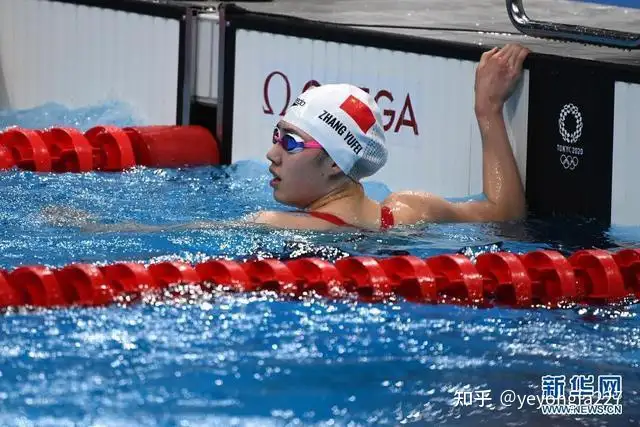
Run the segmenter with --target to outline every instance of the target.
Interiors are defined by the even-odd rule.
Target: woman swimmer
[[[370,95],[356,87],[344,84],[319,86],[303,93],[289,109],[274,131],[274,143],[267,155],[274,178],[271,183],[275,200],[304,210],[305,214],[271,211],[258,213],[252,218],[253,222],[288,228],[323,229],[347,225],[365,229],[383,229],[398,225],[408,225],[423,222],[468,222],[501,221],[521,218],[525,213],[525,194],[509,141],[502,113],[504,104],[522,72],[522,65],[530,50],[518,45],[510,44],[501,49],[495,48],[483,54],[476,71],[475,92],[475,111],[483,144],[483,190],[487,200],[454,203],[432,194],[421,192],[397,192],[390,195],[380,205],[367,197],[359,180],[373,174],[385,164],[387,156],[380,110]]]
[[[476,70],[475,87],[475,111],[483,145],[483,189],[486,200],[454,203],[433,194],[421,192],[394,192],[380,204],[366,196],[360,180],[375,173],[386,163],[387,153],[380,109],[371,96],[357,87],[346,84],[328,84],[310,89],[299,96],[276,126],[273,135],[273,144],[266,155],[270,165],[274,198],[281,203],[298,208],[299,212],[262,211],[243,219],[243,223],[265,224],[272,227],[323,230],[347,226],[370,230],[386,229],[398,225],[409,225],[424,222],[475,222],[512,220],[523,217],[526,209],[524,191],[508,137],[502,113],[505,102],[522,72],[522,65],[530,50],[510,43],[501,49],[495,48],[483,54]],[[148,231],[187,228],[213,227],[221,224],[205,222],[176,226],[149,226],[137,224],[97,224],[80,215],[82,223],[74,221],[73,215],[61,221],[59,213],[52,211],[49,216],[60,224],[75,225],[90,231]]]

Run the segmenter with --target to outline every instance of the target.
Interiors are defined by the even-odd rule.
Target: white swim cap
[[[372,175],[386,163],[388,154],[385,144],[385,138],[379,106],[369,94],[357,87],[347,84],[327,84],[317,87],[311,88],[299,96],[285,114],[283,120],[297,127],[310,135],[319,142],[344,173],[356,180]]]

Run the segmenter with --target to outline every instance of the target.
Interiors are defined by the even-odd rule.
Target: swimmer
[[[384,230],[392,227],[430,222],[478,222],[515,220],[523,217],[526,211],[525,196],[520,176],[510,144],[503,116],[503,107],[522,72],[522,65],[529,52],[527,48],[513,43],[500,48],[493,48],[483,54],[476,69],[475,84],[475,111],[483,146],[483,191],[486,199],[481,201],[451,202],[435,194],[413,191],[394,192],[381,203],[367,197],[360,180],[376,173],[387,162],[387,152],[380,108],[370,95],[357,87],[346,84],[328,84],[310,89],[300,95],[275,127],[272,137],[272,144],[266,155],[270,163],[269,171],[273,176],[271,183],[274,198],[296,211],[262,211],[243,219],[243,224],[254,223],[279,228],[326,230],[341,227],[353,227],[366,230]],[[212,227],[221,223],[201,223],[164,227],[125,225],[103,225],[92,223],[88,228],[97,231],[144,231]]]
[[[286,228],[325,229],[338,226],[352,226],[363,229],[384,229],[399,225],[411,225],[422,222],[476,222],[513,220],[523,217],[526,209],[524,191],[508,137],[503,117],[503,106],[522,72],[522,65],[529,52],[526,48],[512,43],[501,49],[495,48],[483,54],[476,71],[475,90],[475,110],[483,145],[483,190],[487,200],[455,203],[433,194],[421,192],[397,192],[390,195],[380,204],[366,197],[360,179],[375,174],[385,163],[387,158],[380,110],[371,96],[358,88],[343,84],[318,86],[300,95],[276,126],[273,137],[273,145],[267,154],[273,179],[272,184],[275,200],[302,210],[304,214],[272,211],[259,213],[252,219],[256,222]]]

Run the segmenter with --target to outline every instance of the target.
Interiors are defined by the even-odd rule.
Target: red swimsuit
[[[307,213],[314,217],[319,218],[339,226],[343,226],[354,227],[353,225],[347,223],[340,218],[332,214],[323,212],[316,212],[312,211]],[[382,206],[381,211],[381,230],[385,230],[393,227],[395,222],[391,209],[387,206]]]

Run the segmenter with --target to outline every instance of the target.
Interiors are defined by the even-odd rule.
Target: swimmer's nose
[[[271,148],[267,151],[266,158],[273,163],[278,164],[280,163],[281,157],[281,152],[282,148],[281,148],[280,144],[272,144]]]

